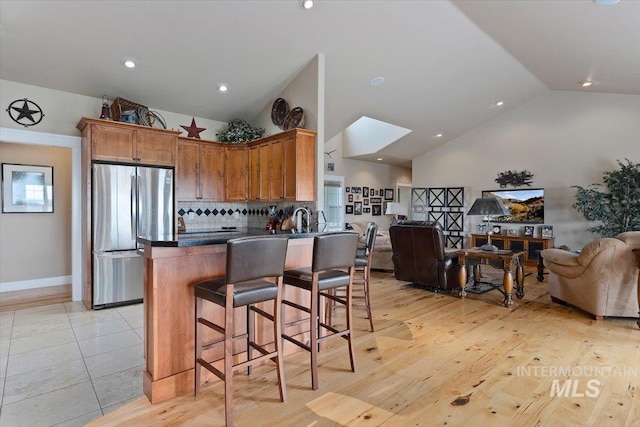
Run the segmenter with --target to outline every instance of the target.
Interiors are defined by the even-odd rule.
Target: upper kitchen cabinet
[[[152,128],[120,122],[107,121],[98,119],[82,118],[77,127],[82,133],[83,139],[86,138],[86,146],[90,153],[90,159],[120,163],[136,163],[148,165],[175,166],[177,153],[177,136],[180,132]]]
[[[302,129],[294,129],[251,142],[249,148],[250,200],[275,201],[285,200],[296,201],[314,201],[316,197],[316,132]]]
[[[224,147],[225,157],[225,177],[224,181],[226,201],[247,201],[248,197],[249,177],[248,173],[249,159],[249,152],[248,147],[244,144],[235,144],[231,146],[228,145]]]
[[[204,141],[198,142],[184,138],[179,138],[176,173],[176,200],[196,200],[219,201],[225,200],[224,174],[224,145],[217,143]]]
[[[304,201],[316,201],[316,132],[302,129],[295,129],[281,134],[283,137],[283,172],[284,198],[287,200]]]

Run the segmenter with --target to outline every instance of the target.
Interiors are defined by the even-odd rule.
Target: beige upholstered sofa
[[[549,291],[553,301],[573,305],[593,315],[598,320],[606,316],[629,317],[637,317],[639,312],[637,295],[638,277],[638,269],[632,249],[640,246],[640,231],[621,233],[615,238],[600,238],[586,244],[578,254],[559,249],[546,249],[541,252],[545,266],[549,271]]]
[[[382,270],[393,271],[393,264],[391,259],[392,253],[391,245],[388,231],[378,230],[373,253],[372,254],[372,263],[371,268],[375,270]],[[352,221],[350,224],[354,230],[358,232],[359,236],[359,243],[362,247],[365,243],[365,234],[368,222],[362,221]]]

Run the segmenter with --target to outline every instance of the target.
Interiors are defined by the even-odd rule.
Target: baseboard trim
[[[0,293],[22,290],[33,289],[70,284],[72,283],[72,275],[64,276],[18,281],[0,283]]]

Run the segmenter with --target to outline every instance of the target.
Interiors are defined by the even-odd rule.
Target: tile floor
[[[144,365],[143,342],[143,305],[139,304],[95,311],[86,310],[79,301],[0,313],[0,427],[27,426],[81,426],[117,408],[142,395],[142,374]]]

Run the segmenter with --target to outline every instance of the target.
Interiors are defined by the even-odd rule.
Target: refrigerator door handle
[[[131,175],[131,180],[130,193],[131,209],[130,207],[131,213],[131,234],[135,242],[137,242],[136,228],[137,224],[137,203],[136,199],[137,199],[135,192],[136,192],[136,185],[137,181],[135,175]]]

